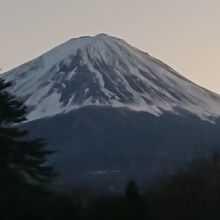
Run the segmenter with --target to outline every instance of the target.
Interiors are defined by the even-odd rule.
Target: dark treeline
[[[155,220],[160,219],[178,220],[187,219],[214,220],[220,219],[220,157],[218,153],[214,153],[213,156],[207,159],[194,160],[188,167],[178,172],[174,175],[161,179],[158,184],[149,188],[144,192],[139,192],[138,186],[134,180],[129,181],[125,190],[124,194],[109,197],[99,197],[89,194],[77,192],[66,195],[55,194],[46,190],[42,185],[50,180],[54,175],[51,168],[44,165],[46,160],[46,156],[52,152],[47,151],[45,146],[42,140],[30,140],[26,131],[22,131],[16,127],[16,123],[24,121],[25,119],[26,108],[11,95],[6,91],[10,84],[0,80],[0,184],[0,220],[28,219],[29,220],[67,220],[72,219],[85,220],[90,219],[103,220],[124,219],[128,220],[149,219]]]
[[[129,182],[123,196],[103,199],[98,199],[84,210],[85,218],[83,219],[150,219],[155,220],[159,219],[186,220],[190,219],[195,220],[195,219],[210,220],[220,219],[220,156],[218,153],[214,153],[209,159],[198,159],[194,161],[184,169],[171,176],[165,177],[159,181],[157,185],[149,188],[144,192],[140,193],[134,181]]]
[[[19,192],[12,192],[5,197],[5,206],[0,207],[5,210],[0,212],[5,214],[0,219],[39,219],[43,220],[70,219],[78,219],[80,220],[95,219],[99,220],[126,219],[172,219],[170,220],[194,219],[210,220],[220,219],[220,155],[214,154],[211,158],[203,160],[197,160],[192,162],[187,168],[172,176],[162,179],[158,185],[150,188],[144,192],[140,193],[136,184],[133,180],[128,183],[124,193],[118,196],[106,197],[97,197],[78,193],[71,193],[71,195],[57,195],[46,191],[38,187],[33,187],[29,186],[19,188]]]

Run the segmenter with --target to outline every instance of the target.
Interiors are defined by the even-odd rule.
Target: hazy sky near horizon
[[[220,57],[220,0],[111,0],[0,0],[0,66],[3,72],[13,68],[21,64],[42,54],[48,50],[72,38],[87,35],[95,35],[99,33],[106,33],[123,39],[134,46],[149,53],[163,61],[185,76],[197,83],[207,88],[220,94],[220,73],[219,69]]]

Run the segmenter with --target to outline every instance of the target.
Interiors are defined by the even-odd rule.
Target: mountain
[[[131,46],[124,41],[104,34],[101,34],[94,37],[84,37],[71,40],[39,57],[4,74],[4,78],[14,82],[12,92],[23,99],[26,105],[30,107],[30,113],[27,120],[34,120],[59,114],[65,113],[83,106],[93,105],[119,107],[125,107],[133,110],[149,112],[159,117],[163,112],[168,111],[177,113],[181,110],[186,110],[198,116],[203,119],[217,118],[220,114],[220,96],[210,92],[196,85],[183,77],[167,65],[147,54]]]
[[[43,137],[47,141],[48,147],[56,152],[47,160],[55,169],[58,176],[51,185],[59,190],[71,190],[75,187],[84,185],[101,190],[122,190],[127,181],[131,178],[137,179],[141,186],[154,181],[162,175],[169,174],[184,166],[196,157],[207,157],[211,152],[220,150],[220,96],[199,86],[182,76],[170,67],[148,54],[137,49],[120,39],[103,34],[92,37],[83,37],[71,40],[53,49],[39,57],[2,75],[5,80],[14,82],[11,91],[29,107],[27,122],[19,126],[29,130],[32,137]]]

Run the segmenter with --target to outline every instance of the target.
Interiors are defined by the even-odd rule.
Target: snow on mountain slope
[[[126,107],[138,111],[146,111],[159,116],[165,111],[171,111],[177,113],[182,109],[194,114],[205,120],[211,120],[220,116],[220,96],[198,86],[183,77],[171,68],[165,64],[146,53],[139,50],[131,46],[124,41],[104,34],[101,34],[94,37],[83,37],[71,40],[53,49],[41,56],[8,72],[3,74],[3,78],[13,82],[12,92],[23,100],[30,109],[28,116],[28,120],[33,120],[58,114],[65,113],[77,108],[88,105],[98,105],[118,107]]]

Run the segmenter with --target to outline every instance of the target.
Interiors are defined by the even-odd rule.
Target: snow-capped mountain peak
[[[204,89],[189,81],[165,64],[146,53],[139,50],[120,39],[103,34],[100,34],[94,37],[81,37],[76,39],[72,39],[37,58],[2,75],[6,80],[13,81],[12,92],[19,97],[24,100],[26,105],[30,107],[30,112],[28,115],[28,120],[33,120],[58,114],[65,113],[77,108],[88,105],[93,105],[119,107],[124,107],[139,111],[146,111],[159,116],[165,111],[171,111],[176,113],[180,110],[185,110],[196,115],[206,120],[220,116],[220,98],[219,96]]]

